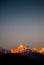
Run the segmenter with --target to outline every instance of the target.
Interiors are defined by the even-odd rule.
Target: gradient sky
[[[23,44],[28,46],[28,44],[31,48],[35,47],[39,48],[44,47],[44,0],[0,0],[0,46],[3,47],[8,48],[15,47],[20,44]]]

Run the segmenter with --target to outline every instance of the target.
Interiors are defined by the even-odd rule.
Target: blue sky
[[[36,47],[39,48],[44,47],[44,1],[42,0],[29,0],[31,1],[27,0],[10,0],[12,1],[8,0],[7,1],[5,0],[1,1],[0,2],[0,6],[1,6],[0,10],[1,8],[0,13],[0,46],[8,48],[15,47],[21,43],[21,44],[28,45],[32,48],[32,47]]]

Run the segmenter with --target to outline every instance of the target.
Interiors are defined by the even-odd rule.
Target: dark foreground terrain
[[[39,64],[44,65],[44,55],[33,53],[32,54],[25,56],[24,54],[24,56],[20,54],[1,54],[0,57],[0,63],[1,65],[4,64],[2,65],[7,64],[5,65],[9,64],[8,65],[10,64],[15,65],[22,65],[20,64],[25,65],[32,65],[30,64],[35,65],[35,64],[38,65]]]

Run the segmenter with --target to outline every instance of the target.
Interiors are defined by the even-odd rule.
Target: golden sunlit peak
[[[27,49],[24,45],[20,44],[18,48]]]
[[[44,48],[41,48],[39,52],[44,54]]]
[[[22,45],[22,44],[18,46],[20,47],[25,47]]]
[[[15,49],[11,49],[10,52],[13,53],[20,53],[24,52],[27,48],[21,44]]]
[[[20,44],[18,48],[27,48],[21,44]]]
[[[31,49],[34,51],[32,52],[38,52],[38,49],[36,48]]]

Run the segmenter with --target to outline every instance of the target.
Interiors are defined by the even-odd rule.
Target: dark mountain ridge
[[[0,63],[3,64],[14,64],[12,65],[16,64],[14,65],[19,64],[19,65],[23,64],[21,65],[26,64],[24,65],[35,64],[33,65],[38,64],[44,64],[44,55],[38,54],[39,53],[34,53],[24,56],[26,55],[18,54],[13,54],[9,53],[7,54],[1,54],[0,57]],[[39,59],[39,60],[38,61],[38,59]]]

